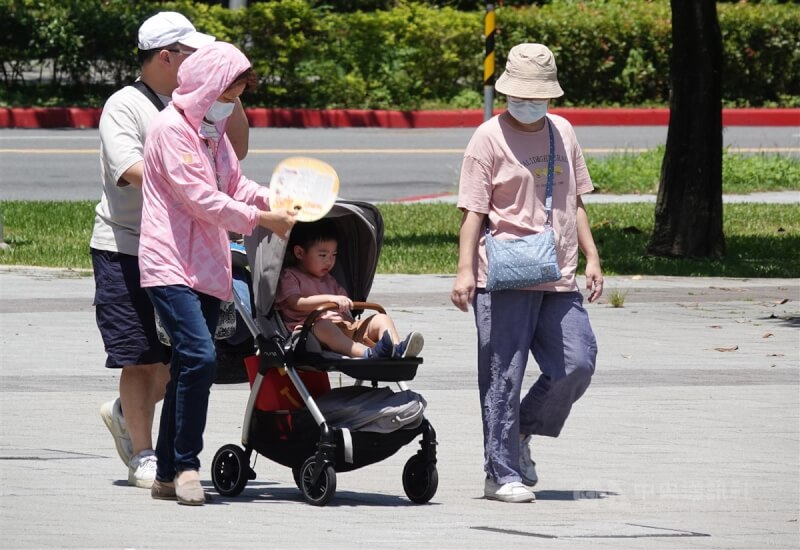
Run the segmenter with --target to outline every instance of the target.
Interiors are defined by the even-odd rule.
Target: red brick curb
[[[308,109],[248,108],[246,112],[252,127],[336,128],[341,127],[422,128],[476,127],[483,121],[483,110],[453,110],[405,111],[341,109],[323,110]],[[34,108],[0,108],[0,128],[94,128],[98,126],[101,108],[80,108],[66,107]],[[554,108],[551,112],[562,115],[577,126],[635,126],[666,126],[669,120],[669,110],[664,108]],[[723,126],[800,126],[800,109],[785,109],[751,108],[747,109],[723,109]]]

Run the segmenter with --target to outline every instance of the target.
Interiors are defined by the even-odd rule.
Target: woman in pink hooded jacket
[[[258,224],[284,237],[295,222],[291,211],[269,211],[267,189],[243,176],[236,155],[224,130],[235,101],[253,78],[250,62],[237,48],[229,44],[217,42],[197,50],[181,65],[172,103],[156,117],[149,128],[144,153],[143,205],[139,255],[142,287],[147,290],[172,343],[170,377],[163,404],[156,450],[158,472],[150,494],[157,499],[177,499],[181,504],[202,505],[205,499],[198,473],[210,390],[215,375],[216,361],[213,339],[221,300],[231,300],[232,276],[228,231],[250,235]]]

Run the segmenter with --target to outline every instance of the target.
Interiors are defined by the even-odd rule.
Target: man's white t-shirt
[[[112,95],[105,103],[99,124],[101,144],[100,153],[103,191],[101,199],[97,206],[94,226],[90,246],[95,249],[117,252],[137,256],[141,221],[142,201],[141,189],[133,185],[117,185],[123,174],[132,166],[143,159],[143,147],[148,127],[158,111],[148,97],[132,86],[126,86]],[[162,102],[167,105],[172,98],[158,95]]]

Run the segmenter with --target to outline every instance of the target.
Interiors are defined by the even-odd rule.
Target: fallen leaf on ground
[[[727,347],[717,347],[713,349],[720,352],[730,352],[738,350],[738,345],[733,345],[735,346]]]
[[[720,329],[723,327],[720,325],[710,325],[709,328],[716,329]]]
[[[768,333],[763,333],[765,334],[761,337],[764,338],[769,338],[773,336],[774,336],[774,334],[770,332],[766,332]]]
[[[786,355],[779,353],[774,353],[770,354],[767,354],[768,357],[783,357]]]

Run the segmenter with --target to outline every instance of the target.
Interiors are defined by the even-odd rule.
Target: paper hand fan
[[[306,222],[319,220],[332,208],[338,196],[339,180],[336,171],[327,163],[317,159],[305,157],[292,157],[282,160],[272,173],[269,191],[270,206],[272,210],[288,209],[297,211],[297,221]]]

